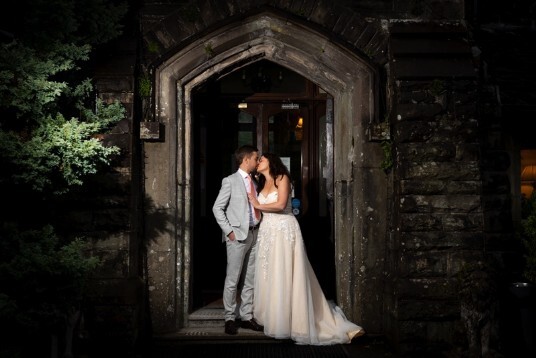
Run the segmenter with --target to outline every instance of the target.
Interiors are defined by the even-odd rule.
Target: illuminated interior
[[[534,190],[536,183],[536,150],[521,150],[521,193],[524,197],[529,198],[532,194]]]

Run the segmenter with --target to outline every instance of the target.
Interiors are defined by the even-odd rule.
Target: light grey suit
[[[221,228],[223,236],[222,241],[226,243],[227,255],[227,265],[223,296],[225,320],[234,320],[238,318],[246,321],[252,319],[253,290],[255,265],[257,230],[250,230],[250,208],[247,193],[242,175],[238,171],[223,179],[220,191],[213,206],[213,212],[217,222]],[[241,304],[237,306],[236,297],[240,282],[242,287],[241,296]],[[227,236],[234,231],[235,237],[234,241],[229,240]]]

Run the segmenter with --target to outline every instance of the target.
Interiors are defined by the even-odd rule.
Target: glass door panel
[[[241,111],[238,114],[238,139],[237,148],[243,145],[250,144],[255,144],[256,140],[256,118],[249,113]]]
[[[303,146],[304,140],[304,131],[307,131],[308,110],[307,106],[302,106],[298,109],[286,110],[281,109],[281,103],[274,104],[266,103],[248,103],[246,108],[242,108],[237,121],[245,121],[245,118],[252,118],[247,123],[252,123],[257,122],[256,128],[256,133],[247,134],[245,133],[241,136],[247,140],[247,138],[257,137],[257,141],[248,142],[258,147],[261,152],[271,152],[281,157],[284,163],[288,168],[292,176],[293,192],[293,207],[295,215],[302,215],[306,209],[307,200],[303,193],[304,183],[308,178],[303,174],[308,172],[306,166],[304,171],[303,161],[306,153]]]
[[[292,190],[293,204],[293,211],[296,216],[303,214],[302,175],[302,153],[303,133],[304,119],[299,110],[288,110],[276,113],[268,118],[268,151],[280,156],[289,169],[292,178],[293,192]]]

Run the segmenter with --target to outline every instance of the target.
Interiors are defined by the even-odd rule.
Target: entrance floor
[[[303,358],[393,358],[400,357],[382,340],[377,340],[361,336],[357,341],[350,344],[326,346],[317,346],[299,345],[287,340],[245,340],[243,334],[239,332],[239,338],[228,338],[220,341],[208,340],[189,341],[169,340],[165,341],[159,340],[154,341],[149,353],[143,358],[210,358],[214,357],[223,358],[275,358],[280,357]]]
[[[274,341],[273,338],[265,336],[262,332],[258,332],[246,329],[239,328],[237,335],[229,335],[224,333],[224,308],[222,298],[220,298],[193,312],[189,316],[189,326],[181,329],[177,332],[159,336],[158,339],[163,341],[168,340],[177,340],[193,342],[199,340],[208,341],[206,340],[217,341],[231,341],[235,343],[242,341],[250,342],[254,341],[258,342],[263,341]]]
[[[153,345],[147,358],[171,358],[224,357],[235,358],[239,357],[250,358],[260,357],[267,358],[285,357],[314,358],[348,358],[352,357],[367,358],[376,358],[385,357],[396,358],[397,356],[384,341],[383,337],[377,337],[366,335],[357,338],[350,344],[345,344],[329,346],[317,346],[297,345],[291,340],[276,339],[266,336],[261,332],[238,328],[238,335],[228,335],[224,333],[223,303],[221,298],[191,313],[189,317],[190,322],[189,326],[174,333],[153,337]]]

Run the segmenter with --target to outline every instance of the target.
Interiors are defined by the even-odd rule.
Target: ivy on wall
[[[385,140],[381,142],[381,147],[383,151],[384,157],[380,165],[381,168],[386,172],[390,171],[393,166],[392,149],[392,141],[390,140]]]

